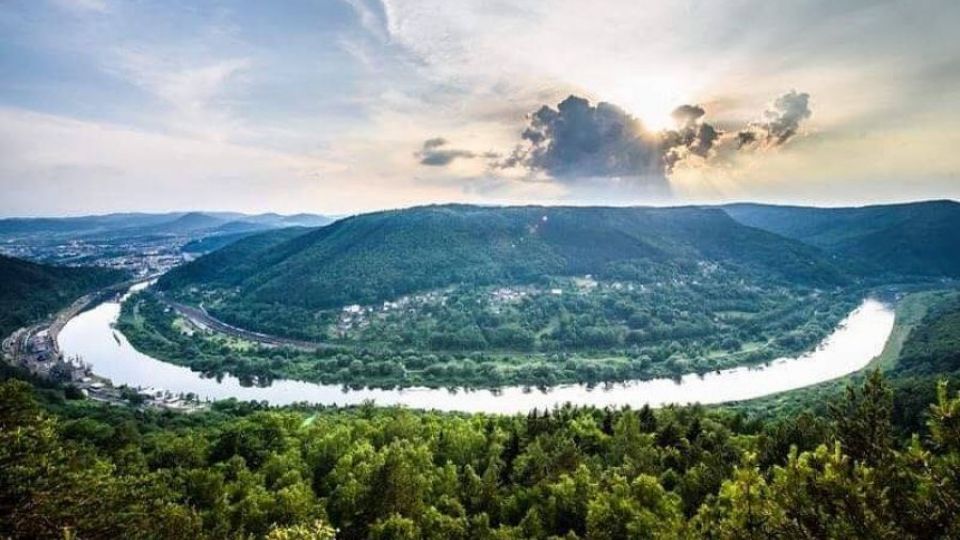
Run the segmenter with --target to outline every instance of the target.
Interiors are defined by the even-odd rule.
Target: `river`
[[[577,405],[640,407],[645,404],[656,407],[671,403],[695,403],[712,404],[749,399],[816,384],[860,370],[881,353],[893,328],[894,314],[890,306],[868,298],[844,319],[832,333],[814,351],[795,358],[778,359],[761,368],[736,368],[702,375],[684,375],[679,382],[669,379],[657,379],[588,387],[584,385],[562,385],[543,390],[520,387],[506,387],[496,391],[413,388],[398,390],[367,389],[348,390],[339,385],[326,385],[290,380],[277,380],[267,387],[242,386],[236,377],[208,378],[187,368],[159,361],[135,350],[120,332],[112,328],[120,313],[120,302],[106,302],[71,319],[59,333],[60,349],[68,356],[78,355],[93,368],[94,373],[112,380],[115,385],[160,389],[174,393],[192,393],[203,399],[227,399],[267,401],[275,406],[301,402],[330,405],[352,405],[371,400],[380,405],[403,405],[411,408],[469,412],[515,413],[550,407],[568,402]]]

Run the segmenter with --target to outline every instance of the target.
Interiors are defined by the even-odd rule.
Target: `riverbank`
[[[87,309],[111,301],[119,301],[121,295],[139,282],[128,281],[80,297],[69,306],[48,319],[34,325],[17,330],[3,341],[0,349],[3,361],[13,367],[25,370],[31,376],[70,387],[91,400],[114,405],[130,405],[183,412],[194,412],[204,409],[206,405],[188,396],[175,395],[153,389],[136,389],[125,386],[115,386],[111,379],[96,373],[80,354],[65,354],[60,347],[59,337],[64,327]]]
[[[883,372],[887,372],[895,368],[903,346],[912,330],[922,321],[924,317],[941,296],[951,291],[945,290],[914,292],[906,295],[896,302],[894,326],[882,352],[872,360],[861,370],[850,374],[841,378],[806,387],[749,400],[725,404],[724,407],[749,413],[753,415],[776,417],[795,412],[808,408],[810,404],[824,404],[841,394],[848,384],[861,384],[865,373],[871,370],[878,369]]]
[[[802,306],[768,307],[761,312],[716,311],[696,325],[682,321],[670,330],[641,317],[635,323],[648,329],[628,332],[637,340],[596,348],[560,347],[554,350],[502,348],[433,349],[428,344],[406,346],[403,327],[394,327],[377,342],[313,343],[266,335],[234,327],[201,309],[171,302],[164,295],[151,290],[136,294],[123,304],[117,326],[135,348],[151,357],[213,376],[229,374],[250,382],[287,379],[355,388],[465,388],[481,390],[515,386],[546,388],[575,384],[599,385],[633,380],[676,379],[691,373],[703,375],[737,367],[762,366],[779,358],[799,356],[814,349],[865,297],[857,293],[832,294],[829,304],[825,299],[804,300]],[[590,326],[576,325],[567,308],[553,307],[560,310],[543,316],[580,329],[573,333],[591,334]],[[723,320],[730,329],[715,335],[708,335],[709,320]],[[606,319],[601,325],[611,337],[624,329]],[[677,311],[677,318],[688,317]],[[727,302],[725,308],[737,307]]]
[[[719,403],[751,398],[813,384],[861,369],[883,349],[893,325],[893,311],[877,301],[867,301],[851,314],[815,351],[797,358],[780,359],[761,369],[738,368],[702,375],[690,374],[679,379],[658,379],[592,387],[583,385],[563,385],[543,390],[521,387],[474,391],[416,388],[400,390],[348,389],[338,385],[313,384],[290,380],[279,380],[266,387],[244,385],[234,376],[207,378],[186,368],[159,361],[135,350],[121,333],[117,345],[113,326],[120,312],[119,302],[107,302],[75,318],[61,333],[61,344],[66,351],[75,351],[95,360],[94,371],[118,383],[133,386],[155,386],[176,394],[193,394],[203,399],[228,399],[265,401],[278,406],[302,402],[329,405],[354,405],[372,401],[380,405],[404,405],[412,408],[473,412],[513,413],[547,408],[566,403],[587,406],[660,406],[670,403]]]

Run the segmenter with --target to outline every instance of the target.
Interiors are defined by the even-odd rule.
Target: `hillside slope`
[[[495,208],[451,205],[423,207],[355,216],[301,235],[284,231],[263,233],[243,240],[175,270],[161,279],[160,288],[173,289],[189,286],[239,287],[243,301],[289,304],[312,309],[384,300],[415,291],[459,284],[521,283],[539,280],[546,276],[589,274],[620,278],[640,278],[653,269],[689,266],[705,261],[724,262],[780,279],[830,285],[841,279],[838,271],[816,248],[738,223],[721,210],[688,207],[676,208],[524,207]]]
[[[929,311],[921,322],[911,332],[903,347],[896,369],[896,375],[956,375],[960,368],[960,293],[955,291],[947,294]]]
[[[167,288],[204,283],[222,286],[235,286],[241,281],[241,277],[253,274],[257,270],[277,263],[285,253],[272,251],[290,240],[306,234],[314,229],[291,227],[246,235],[224,235],[233,241],[218,246],[207,254],[164,275],[161,279],[160,288]]]
[[[92,290],[120,280],[123,276],[122,272],[97,268],[71,268],[42,265],[0,255],[0,329],[0,336],[5,337],[16,329],[34,322],[64,307],[78,297]]]
[[[733,218],[746,225],[762,229],[815,246],[840,255],[861,260],[869,264],[871,269],[901,274],[960,277],[960,203],[952,201],[928,201],[915,203],[847,208],[821,208],[743,204],[726,205],[722,208]]]

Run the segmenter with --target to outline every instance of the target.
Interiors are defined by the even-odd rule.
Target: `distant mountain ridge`
[[[182,252],[195,256],[218,249],[251,234],[264,231],[289,227],[320,227],[331,223],[333,219],[325,216],[310,214],[283,215],[272,213],[250,215],[233,212],[176,212],[161,214],[147,214],[137,213],[61,218],[18,218],[0,219],[0,247],[6,246],[7,254],[31,256],[30,249],[40,246],[56,247],[75,242],[98,246],[104,253],[116,248],[120,254],[136,245],[166,243],[179,245]],[[32,257],[40,262],[77,262],[73,260],[61,260],[48,256]]]
[[[54,218],[6,218],[0,219],[0,234],[21,234],[41,232],[46,233],[81,232],[152,225],[175,220],[185,213],[144,214],[140,213],[122,213],[96,216],[89,216]]]
[[[820,208],[742,203],[726,205],[722,207],[732,218],[746,225],[762,229],[815,246],[842,257],[863,261],[878,271],[911,275],[960,277],[960,203],[946,199],[922,202],[842,208]]]
[[[634,277],[651,267],[691,266],[708,260],[729,263],[753,271],[816,284],[831,285],[842,281],[841,272],[817,248],[736,222],[721,209],[689,207],[661,208],[573,207],[482,207],[463,205],[439,205],[358,215],[312,231],[272,231],[248,237],[167,273],[160,281],[161,288],[172,289],[197,285],[239,287],[246,302],[289,304],[313,309],[384,300],[415,291],[461,283],[472,284],[525,282],[549,276],[587,274]]]
[[[322,215],[308,214],[283,215],[271,213],[253,215],[230,212],[173,212],[160,214],[138,213],[128,213],[58,218],[0,218],[0,235],[19,235],[36,233],[69,234],[92,236],[101,235],[114,236],[129,236],[159,234],[182,234],[206,230],[215,230],[222,227],[233,228],[238,226],[229,224],[244,223],[248,230],[277,228],[290,226],[317,227],[329,224],[333,219]]]

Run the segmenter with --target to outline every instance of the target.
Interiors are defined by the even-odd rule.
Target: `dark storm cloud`
[[[705,111],[702,107],[694,105],[681,105],[674,110],[671,115],[678,125],[683,126],[692,125],[705,115]]]
[[[438,137],[425,140],[420,150],[414,154],[422,165],[431,166],[445,166],[459,158],[471,159],[478,156],[473,152],[468,150],[449,148],[444,148],[448,144],[447,140],[441,137]]]
[[[631,178],[638,182],[652,185],[666,184],[666,177],[676,163],[694,155],[706,158],[721,134],[715,127],[702,121],[706,111],[698,105],[682,105],[672,113],[678,127],[673,130],[655,132],[647,131],[640,121],[613,104],[602,102],[593,107],[588,100],[575,96],[570,96],[555,107],[543,106],[529,116],[528,125],[521,134],[524,141],[509,158],[498,164],[502,167],[524,167],[534,171],[542,171],[554,178],[563,181],[602,177]]]
[[[554,178],[563,179],[582,177],[617,177],[656,174],[662,170],[661,157],[656,137],[646,131],[640,122],[616,106],[602,102],[593,107],[585,98],[570,96],[553,108],[545,105],[529,116],[529,124],[521,134],[525,143],[505,162],[506,166],[522,165],[530,169],[544,171]]]
[[[754,142],[758,139],[754,132],[747,130],[742,130],[737,135],[737,140],[738,148],[741,148]]]
[[[671,115],[677,124],[677,129],[664,131],[660,134],[661,144],[664,154],[665,172],[669,173],[675,164],[693,155],[703,158],[707,158],[715,144],[721,136],[721,132],[712,125],[702,121],[705,111],[702,107],[694,105],[682,105],[674,110]]]
[[[769,109],[764,112],[761,120],[752,124],[738,133],[738,143],[741,148],[756,142],[761,142],[771,146],[780,146],[795,136],[800,128],[801,123],[813,114],[809,106],[809,94],[791,91],[778,97]]]
[[[444,145],[448,142],[445,138],[441,137],[434,138],[428,139],[423,143],[423,149],[432,149],[437,148]]]
[[[545,173],[551,180],[599,189],[604,185],[662,193],[669,192],[669,176],[678,164],[687,163],[694,165],[715,164],[739,151],[770,149],[781,145],[797,135],[803,121],[811,116],[808,94],[792,91],[778,97],[757,121],[737,132],[725,133],[706,121],[707,110],[696,104],[681,105],[672,111],[675,128],[652,133],[640,121],[613,104],[603,102],[593,105],[586,99],[571,95],[554,107],[544,105],[527,116],[527,125],[521,133],[522,141],[507,158],[469,155],[487,159],[492,168],[521,168],[533,173]],[[437,139],[426,142],[420,154],[422,161],[433,158],[451,160],[443,152],[457,152],[442,148],[446,141]]]

